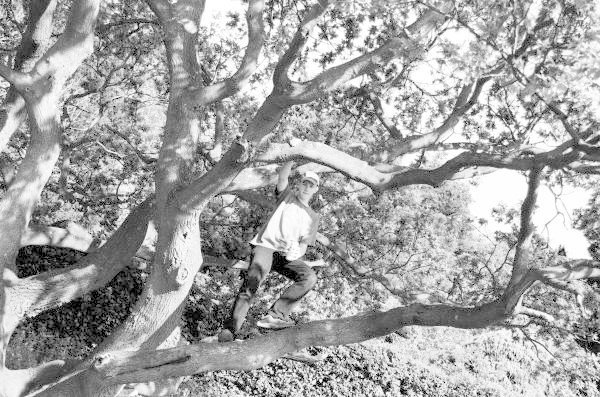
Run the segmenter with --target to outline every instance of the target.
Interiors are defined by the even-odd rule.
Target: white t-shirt
[[[313,245],[316,239],[317,232],[319,221],[319,215],[309,207],[303,204],[296,196],[295,192],[288,188],[280,194],[280,199],[275,210],[271,215],[268,221],[254,238],[250,242],[250,244],[261,246],[285,253],[288,260],[294,260],[303,256],[306,252],[308,245]],[[300,245],[300,240],[306,240]]]

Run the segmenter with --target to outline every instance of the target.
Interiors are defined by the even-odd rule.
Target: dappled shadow
[[[10,368],[26,368],[38,365],[49,360],[71,358],[80,359],[84,357],[119,325],[129,314],[142,289],[145,275],[141,270],[127,268],[115,276],[106,286],[56,308],[44,312],[32,318],[24,319],[14,332],[10,342],[7,354],[7,363]],[[81,252],[63,248],[41,247],[32,246],[21,248],[17,262],[18,277],[25,277],[49,271],[61,271],[66,267],[71,266],[86,254]]]

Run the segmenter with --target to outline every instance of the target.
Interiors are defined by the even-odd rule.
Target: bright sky
[[[206,2],[205,9],[202,20],[202,24],[205,25],[207,21],[209,21],[217,17],[221,16],[225,16],[227,12],[231,11],[240,12],[245,12],[247,5],[243,3],[239,0],[208,0]]]
[[[585,207],[590,196],[582,189],[565,186],[558,199],[547,186],[541,185],[538,192],[538,207],[534,213],[534,223],[538,232],[547,239],[551,247],[556,248],[563,245],[569,258],[590,258],[587,248],[589,244],[581,231],[572,228],[572,216],[575,209]],[[490,220],[491,209],[502,204],[510,208],[520,209],[521,204],[527,192],[527,183],[524,176],[514,171],[506,170],[499,170],[493,173],[478,178],[478,185],[472,189],[473,201],[471,211],[474,216]],[[487,226],[487,232],[503,228],[499,225],[491,221]]]

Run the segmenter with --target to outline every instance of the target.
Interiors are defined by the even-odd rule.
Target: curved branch
[[[57,0],[35,0],[30,2],[27,26],[27,29],[22,38],[16,53],[13,67],[17,70],[24,72],[30,71],[37,60],[44,54],[48,47],[52,29],[53,14],[57,4]],[[25,102],[21,95],[19,95],[14,87],[10,87],[7,93],[4,105],[4,109],[0,110],[0,151],[2,151],[13,134],[26,118]]]
[[[566,262],[557,266],[541,268],[531,268],[515,276],[517,272],[513,271],[513,276],[503,295],[508,310],[512,311],[518,308],[516,312],[520,311],[521,299],[528,289],[537,282],[542,282],[552,287],[563,289],[566,282],[591,278],[596,278],[600,277],[600,263],[592,260],[584,259],[579,259]],[[575,293],[580,292],[576,289]]]
[[[409,136],[402,139],[395,145],[394,149],[390,150],[390,154],[395,157],[417,150],[423,149],[440,142],[444,137],[445,133],[451,130],[458,122],[463,115],[477,103],[478,98],[481,93],[484,86],[487,82],[491,80],[491,77],[481,77],[474,82],[463,87],[457,98],[454,108],[442,124],[430,132],[422,135]]]
[[[4,222],[3,227],[12,232],[0,234],[0,271],[5,266],[13,266],[21,237],[27,226],[34,206],[38,199],[45,184],[50,176],[60,152],[60,144],[61,128],[59,124],[59,98],[66,79],[70,76],[93,49],[93,27],[99,8],[99,0],[82,0],[73,3],[67,24],[64,32],[53,46],[46,53],[29,74],[33,80],[27,87],[27,92],[22,92],[27,104],[32,132],[31,139],[26,155],[10,187],[0,202],[0,218]]]
[[[208,151],[211,161],[217,161],[221,158],[223,150],[223,145],[225,138],[225,124],[224,120],[225,116],[223,101],[215,102],[215,122],[213,144],[212,148]]]
[[[531,239],[534,231],[534,227],[532,219],[537,199],[537,191],[540,184],[542,169],[544,167],[536,167],[531,170],[529,174],[527,194],[523,202],[521,207],[520,228],[515,249],[514,268],[518,271],[528,264],[529,260],[529,256],[527,252],[531,247]]]
[[[391,60],[410,53],[414,45],[414,41],[405,35],[401,38],[393,38],[389,40],[385,44],[373,51],[357,57],[341,65],[327,69],[311,80],[303,83],[291,83],[284,87],[275,86],[271,93],[262,104],[254,118],[250,121],[244,134],[244,138],[252,142],[257,142],[269,134],[287,109],[294,104],[308,103],[337,88],[354,78],[366,73],[374,68],[387,63]],[[423,13],[406,31],[410,33],[423,33],[436,26],[437,22],[445,17],[434,11],[429,10]]]
[[[405,34],[401,37],[394,37],[378,48],[355,58],[343,64],[327,69],[311,80],[288,87],[291,91],[285,94],[286,100],[292,104],[301,104],[310,102],[333,90],[337,89],[347,82],[366,73],[386,64],[393,59],[412,56],[414,52],[416,43],[412,36],[422,36],[437,26],[440,21],[446,17],[434,10],[427,10],[421,14],[416,21],[405,29]]]
[[[21,238],[21,247],[32,245],[42,245],[63,248],[67,248],[74,249],[79,251],[86,252],[92,247],[94,240],[92,236],[84,229],[78,225],[70,224],[66,229],[50,226],[30,225]]]
[[[229,87],[230,95],[239,90],[249,79],[255,71],[257,67],[258,58],[264,44],[265,36],[263,16],[264,6],[265,8],[264,0],[250,0],[248,7],[247,16],[246,14],[248,29],[248,42],[246,50],[240,66],[234,75],[224,82]]]
[[[151,213],[152,203],[153,198],[149,198],[134,210],[130,214],[105,244],[100,248],[84,257],[75,265],[42,273],[22,279],[6,280],[6,289],[7,305],[18,317],[31,316],[75,299],[90,291],[100,288],[110,281],[116,274],[129,264],[144,239]]]
[[[489,77],[482,77],[475,82],[464,86],[458,95],[453,109],[442,124],[431,132],[426,134],[403,137],[401,132],[395,125],[391,119],[384,114],[383,108],[380,99],[374,93],[369,92],[365,89],[361,89],[361,94],[370,100],[373,106],[377,117],[393,138],[400,140],[399,148],[393,152],[394,157],[402,154],[421,149],[440,142],[444,133],[456,125],[460,117],[475,104],[484,84],[491,78]]]
[[[466,85],[462,88],[455,102],[454,108],[442,123],[442,124],[430,132],[422,135],[415,135],[402,138],[401,133],[389,118],[385,117],[379,99],[372,94],[370,94],[369,98],[373,104],[377,116],[386,129],[389,131],[391,136],[400,140],[390,151],[390,156],[395,157],[417,150],[423,149],[440,142],[444,137],[444,133],[448,131],[455,126],[463,115],[476,104],[484,86],[492,77],[502,72],[508,62],[521,56],[525,53],[528,48],[532,47],[536,40],[536,32],[553,21],[543,18],[546,16],[540,16],[532,33],[528,33],[521,44],[511,56],[500,64],[490,69],[480,77]]]
[[[291,84],[288,76],[289,70],[294,61],[299,57],[302,49],[308,40],[310,32],[316,24],[318,18],[323,15],[329,5],[329,1],[324,0],[320,0],[310,8],[300,24],[288,48],[280,58],[275,68],[273,76],[273,81],[274,85],[278,91],[282,92]]]
[[[205,105],[222,100],[222,99],[233,95],[244,87],[256,70],[258,63],[258,59],[264,45],[265,35],[263,16],[264,6],[264,0],[251,0],[248,5],[248,10],[246,15],[248,28],[248,43],[241,63],[237,71],[230,77],[206,87],[201,87],[190,92],[190,96],[197,105]]]
[[[219,192],[222,193],[234,192],[234,194],[245,191],[274,185],[277,183],[278,173],[278,164],[269,164],[250,168],[246,168],[239,172],[229,185]],[[315,163],[307,163],[297,167],[293,172],[302,174],[307,171],[311,171],[322,174],[335,172],[332,168]],[[373,166],[378,170],[383,173],[397,172],[401,169],[406,169],[406,167],[384,164],[378,164]],[[283,162],[284,160],[277,162]]]
[[[0,77],[2,77],[12,85],[20,94],[32,83],[32,79],[29,73],[20,72],[16,70],[14,70],[3,64],[0,64]]]
[[[404,169],[394,172],[381,172],[375,167],[366,162],[325,144],[311,141],[303,141],[292,147],[285,144],[271,144],[266,151],[257,157],[258,161],[273,162],[279,162],[300,159],[307,159],[334,169],[355,180],[365,184],[374,190],[381,191],[414,184],[424,184],[434,186],[438,186],[444,181],[453,179],[459,176],[459,171],[473,167],[488,167],[518,170],[528,170],[535,166],[548,165],[554,168],[562,167],[580,158],[580,153],[570,150],[570,143],[560,146],[553,150],[532,155],[529,151],[503,154],[462,152],[436,169]]]
[[[532,309],[534,308],[525,307],[521,306],[518,311],[518,314],[526,315],[526,316],[535,318],[540,319],[548,323],[554,323],[556,322],[556,318],[550,314],[540,310]]]
[[[534,211],[537,198],[537,190],[539,186],[543,167],[537,166],[532,167],[529,176],[527,194],[522,204],[521,209],[520,228],[515,249],[515,255],[513,261],[513,267],[509,283],[504,293],[504,297],[515,296],[519,296],[520,300],[520,294],[515,294],[514,289],[524,285],[528,288],[535,279],[528,280],[529,269],[531,265],[531,244],[534,228],[532,217]],[[519,306],[520,302],[515,300],[510,303],[511,306]]]
[[[0,395],[5,396],[24,396],[39,385],[43,385],[51,381],[57,377],[65,367],[65,361],[61,360],[57,360],[44,363],[38,366],[25,369],[13,370],[7,370],[0,372]]]
[[[343,64],[329,68],[308,82],[293,85],[291,90],[285,97],[288,102],[292,104],[304,104],[315,100],[327,93],[340,87],[349,81],[385,64],[394,59],[399,58],[407,54],[407,49],[411,41],[407,38],[392,38],[380,47],[370,52],[355,58]]]
[[[592,260],[584,259],[578,259],[570,261],[558,266],[549,267],[537,269],[533,269],[530,271],[535,277],[535,279],[543,282],[554,281],[564,281],[562,282],[594,278],[600,278],[600,263]]]
[[[381,313],[370,313],[346,318],[313,322],[239,342],[215,344],[200,344],[155,351],[135,352],[111,352],[96,359],[93,370],[107,381],[117,384],[180,376],[217,370],[247,370],[259,368],[285,355],[309,346],[328,346],[355,343],[388,334],[404,326],[411,325],[434,326],[450,326],[460,328],[480,328],[495,324],[508,318],[502,300],[476,307],[461,307],[446,305],[429,305],[415,304]]]

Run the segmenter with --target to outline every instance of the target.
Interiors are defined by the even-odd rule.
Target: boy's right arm
[[[288,186],[289,182],[289,178],[291,171],[291,169],[294,163],[295,162],[292,161],[285,163],[279,170],[277,188],[277,192],[280,193],[284,192],[285,190]]]

